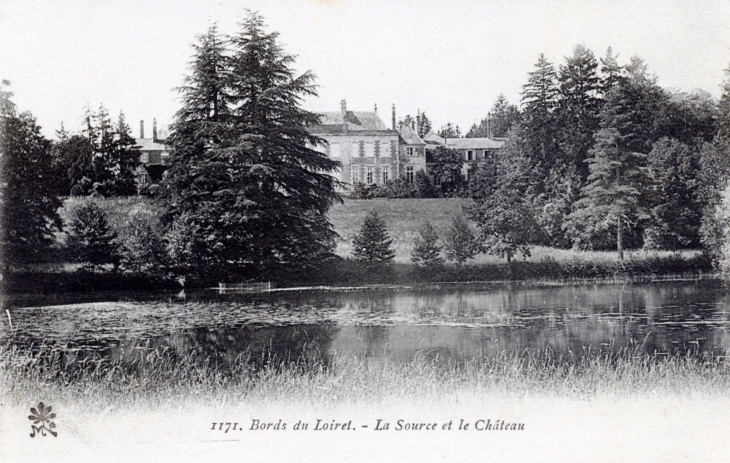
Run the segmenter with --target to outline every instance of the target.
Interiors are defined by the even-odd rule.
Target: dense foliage
[[[472,259],[480,252],[480,244],[479,239],[463,216],[459,215],[454,218],[450,227],[446,232],[443,239],[444,245],[444,249],[447,259],[454,262],[458,265],[463,265],[467,260]]]
[[[477,202],[470,214],[482,231],[486,249],[498,250],[510,243],[521,242],[524,250],[535,244],[597,250],[635,248],[678,250],[703,246],[712,255],[719,257],[722,252],[723,226],[718,219],[717,209],[723,201],[721,194],[730,179],[730,102],[730,84],[725,83],[723,97],[717,103],[705,91],[673,92],[661,88],[641,58],[634,56],[625,64],[619,64],[618,56],[609,48],[604,58],[598,59],[585,46],[576,46],[563,65],[556,67],[541,54],[523,89],[521,111],[515,116],[502,96],[488,116],[492,127],[496,127],[497,107],[501,108],[501,120],[511,120],[506,144],[499,154],[496,165],[478,165],[470,177],[468,193]],[[487,136],[483,124],[472,128],[469,136]],[[519,231],[521,236],[508,239],[498,229]],[[516,249],[512,243],[506,249]]]
[[[202,273],[217,272],[224,278],[233,274],[252,279],[267,279],[281,273],[310,268],[329,256],[334,248],[335,234],[325,215],[330,205],[340,199],[334,190],[338,182],[329,174],[340,165],[312,148],[323,144],[324,140],[309,133],[308,127],[318,123],[319,116],[300,108],[303,97],[315,95],[314,77],[309,71],[297,77],[292,69],[293,57],[285,53],[277,43],[278,34],[265,32],[262,18],[251,12],[240,26],[240,31],[229,39],[222,39],[215,26],[199,39],[185,84],[179,89],[184,106],[178,111],[168,140],[172,149],[171,167],[162,186],[161,193],[167,209],[166,220],[171,223],[184,219],[203,253],[195,270]]]
[[[0,90],[0,221],[2,227],[0,231],[0,259],[4,267],[21,265],[41,260],[54,242],[54,233],[60,230],[62,223],[57,211],[61,204],[61,200],[56,194],[56,178],[52,167],[51,150],[51,142],[42,135],[34,117],[29,113],[18,114],[11,99],[12,93],[4,88],[10,83],[3,81]]]
[[[84,268],[91,271],[101,269],[108,265],[113,265],[115,270],[119,263],[119,258],[117,238],[117,233],[110,227],[106,213],[95,201],[88,201],[77,208],[74,212],[74,218],[70,225],[68,241],[68,249],[72,260],[82,264]]]
[[[95,114],[87,109],[84,119],[85,127],[81,134],[70,134],[63,127],[57,133],[59,140],[54,144],[53,151],[54,164],[60,184],[60,194],[77,196],[93,194],[106,197],[117,196],[129,196],[137,193],[134,170],[139,165],[140,150],[122,113],[114,124],[103,105]]]

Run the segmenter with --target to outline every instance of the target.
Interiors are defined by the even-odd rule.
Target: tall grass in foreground
[[[72,367],[65,366],[59,353],[50,350],[42,356],[8,346],[0,351],[0,381],[3,399],[13,405],[21,405],[41,399],[47,402],[90,411],[107,410],[176,408],[193,405],[226,406],[236,404],[322,406],[346,404],[454,403],[466,397],[478,400],[531,396],[564,397],[583,399],[595,397],[631,397],[660,394],[694,398],[730,396],[730,363],[723,358],[695,354],[679,357],[639,354],[629,350],[611,353],[586,351],[579,355],[561,358],[548,351],[502,355],[454,364],[420,357],[408,363],[394,363],[377,359],[348,357],[328,363],[312,361],[283,362],[270,358],[258,365],[250,357],[242,356],[226,369],[216,368],[212,361],[199,359],[192,355],[181,358],[168,352],[147,352],[134,364],[123,364],[100,357],[89,359]]]

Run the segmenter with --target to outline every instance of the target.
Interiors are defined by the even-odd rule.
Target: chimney
[[[140,120],[140,138],[143,139],[144,137],[144,120]]]
[[[377,113],[377,103],[375,103],[374,108],[374,112]]]
[[[157,126],[156,119],[157,118],[153,119],[153,142],[157,142]]]
[[[416,126],[415,130],[418,135],[420,136],[420,129],[421,123],[420,108],[417,112],[416,121]]]
[[[341,101],[341,113],[343,121],[344,123],[346,116],[347,111],[346,108],[346,101],[347,100],[343,99]]]
[[[394,103],[392,106],[392,130],[396,131],[396,111]]]

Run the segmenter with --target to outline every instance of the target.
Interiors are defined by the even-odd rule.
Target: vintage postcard
[[[551,461],[729,461],[730,424],[730,101],[730,5],[709,1],[304,0],[284,1],[0,0],[0,462],[331,461]]]

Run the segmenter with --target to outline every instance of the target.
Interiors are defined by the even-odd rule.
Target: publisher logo
[[[50,406],[46,407],[41,401],[37,407],[30,407],[31,414],[27,417],[34,423],[31,425],[32,431],[30,437],[34,438],[38,434],[46,436],[46,431],[57,438],[57,432],[54,430],[56,426],[52,420],[56,418],[56,414],[52,412],[52,407]]]

